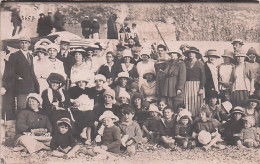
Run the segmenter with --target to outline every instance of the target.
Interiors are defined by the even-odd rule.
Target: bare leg
[[[216,134],[213,139],[212,139],[208,145],[202,147],[207,151],[211,146],[212,146],[218,142],[221,137],[222,136],[218,133],[216,133]]]
[[[72,157],[76,157],[75,156],[77,152],[80,148],[80,146],[78,145],[74,146],[67,154],[68,158]]]

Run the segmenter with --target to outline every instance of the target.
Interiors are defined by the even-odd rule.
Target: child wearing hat
[[[50,145],[51,150],[53,150],[52,155],[54,156],[66,158],[75,157],[76,152],[80,149],[79,145],[76,145],[76,141],[72,134],[71,129],[72,128],[71,124],[70,119],[66,118],[61,118],[61,119],[57,121],[58,128],[58,132],[54,134],[51,140]]]
[[[124,104],[130,104],[130,96],[127,91],[123,90],[122,90],[119,92],[117,104],[120,106]]]
[[[43,109],[47,112],[53,127],[53,133],[57,132],[57,124],[56,124],[59,119],[64,117],[69,118],[71,118],[71,116],[68,110],[68,109],[70,106],[70,101],[68,93],[63,89],[62,88],[65,84],[65,80],[63,76],[59,74],[55,73],[51,73],[47,79],[48,85],[49,83],[49,88],[48,88],[42,92],[42,97],[43,101],[42,105]]]
[[[237,145],[237,142],[240,138],[240,133],[243,127],[243,119],[241,119],[245,116],[244,111],[244,109],[242,107],[236,106],[231,110],[231,114],[230,118],[224,125],[224,130],[223,134],[224,140],[225,140],[227,144],[232,145]]]
[[[101,138],[101,142],[96,146],[91,149],[90,148],[87,152],[88,155],[95,156],[98,154],[100,154],[104,155],[109,158],[109,157],[113,156],[107,152],[118,153],[120,152],[121,138],[121,133],[120,128],[119,128],[113,123],[119,121],[119,119],[118,117],[114,115],[112,111],[106,111],[99,117],[99,121],[103,121],[102,122],[104,126],[103,136]]]
[[[219,82],[219,89],[221,97],[221,101],[223,102],[225,101],[229,101],[226,95],[227,93],[230,97],[231,92],[230,77],[231,77],[232,69],[234,66],[234,57],[233,59],[234,53],[231,51],[226,49],[225,51],[224,49],[224,54],[222,56],[224,62],[218,66]]]
[[[144,132],[145,132],[145,136],[147,136],[149,141],[153,143],[158,143],[160,135],[161,121],[159,115],[160,115],[160,111],[158,109],[156,105],[150,104],[148,112],[149,112],[149,116],[145,122],[144,123],[142,127]]]
[[[192,122],[191,113],[187,111],[185,112],[181,112],[180,117],[177,118],[177,124],[175,128],[175,137],[177,144],[185,149],[187,149],[194,148],[196,145],[195,141],[192,139],[191,134],[192,136],[192,131],[191,126]]]
[[[237,141],[237,144],[239,148],[243,148],[245,145],[248,148],[253,148],[251,147],[257,148],[259,145],[259,141],[260,141],[256,131],[256,128],[254,127],[255,121],[252,117],[247,117],[247,116],[243,118],[244,122],[244,127],[241,131],[240,140]]]
[[[206,151],[212,147],[213,146],[222,149],[224,148],[223,145],[216,145],[217,142],[221,139],[221,135],[218,132],[214,125],[209,119],[211,113],[210,112],[207,108],[201,108],[199,115],[199,120],[194,124],[194,128],[192,133],[192,137],[198,142],[196,144],[199,146],[203,146],[202,149],[204,149]],[[207,135],[203,135],[206,134],[207,132]]]
[[[169,107],[168,106],[164,108],[163,113],[163,118],[161,118],[161,125],[160,129],[161,141],[163,145],[167,148],[169,148],[173,149],[175,147],[174,144],[175,143],[174,136],[174,132],[175,122],[173,116],[173,110]]]
[[[129,73],[127,72],[120,72],[118,75],[117,80],[116,78],[117,84],[114,89],[115,91],[116,100],[118,101],[119,97],[118,98],[120,91],[121,93],[121,90],[127,91],[128,92],[130,81],[131,79],[129,77]]]
[[[137,144],[141,141],[142,137],[142,133],[141,129],[139,125],[136,121],[133,121],[133,120],[135,113],[134,109],[131,106],[127,105],[121,108],[122,115],[122,120],[119,124],[119,127],[123,136],[122,139],[122,144],[125,148],[126,146],[127,153],[131,156],[135,154],[137,146]],[[125,143],[123,143],[123,138],[127,138],[125,140]]]
[[[247,103],[245,109],[245,114],[247,117],[251,117],[254,121],[256,123],[252,126],[259,127],[260,127],[260,123],[259,120],[260,118],[259,113],[256,109],[256,107],[260,104],[260,100],[259,99],[258,100],[256,96],[252,95],[251,95],[247,101]]]

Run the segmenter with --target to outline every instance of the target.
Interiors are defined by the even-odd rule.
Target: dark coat
[[[22,20],[18,11],[14,10],[13,12],[12,10],[11,18],[11,22],[12,22],[14,26],[21,26],[22,22]]]
[[[72,56],[69,52],[68,55],[65,57],[64,58],[61,54],[61,53],[60,51],[57,55],[57,59],[58,59],[63,62],[64,70],[67,76],[70,77],[70,74],[72,66],[75,64],[75,60],[74,56]]]
[[[118,32],[116,24],[116,20],[112,17],[110,17],[107,23],[107,39],[118,39]]]
[[[51,32],[53,28],[53,21],[52,21],[50,16],[46,16],[45,21],[45,25],[46,35],[49,35]]]
[[[204,85],[205,89],[205,95],[207,102],[208,100],[207,96],[208,97],[210,96],[210,92],[213,90],[217,91],[216,90],[216,88],[215,88],[211,72],[207,64],[204,65],[206,78],[205,87]]]
[[[118,75],[119,72],[120,74],[120,65],[115,63],[114,63],[111,69],[111,73],[109,70],[109,67],[105,64],[101,66],[99,70],[99,74],[100,74],[104,75],[107,79],[110,78],[112,78],[114,80]]]
[[[98,22],[93,22],[91,26],[92,31],[93,35],[95,33],[99,33],[100,26]]]
[[[84,20],[81,22],[82,34],[83,36],[87,38],[89,38],[89,36],[91,33],[91,21],[89,20]]]
[[[184,85],[186,81],[186,67],[183,61],[177,60],[172,62],[170,59],[166,64],[166,69],[161,73],[160,78],[161,79],[157,79],[157,86],[158,84],[157,90],[158,88],[157,93],[158,93],[163,96],[170,97],[175,97],[177,92],[177,90],[181,90],[183,94],[184,92]]]
[[[45,36],[46,34],[45,23],[45,19],[43,16],[41,19],[41,16],[38,20],[37,27],[37,33],[39,34],[40,38],[41,36]]]
[[[33,56],[31,54],[30,57],[31,65],[25,57],[21,50],[18,51],[10,55],[9,59],[10,69],[7,71],[3,81],[3,87],[7,89],[6,90],[10,89],[14,89],[16,94],[18,94],[39,93],[39,85],[34,72],[33,60]]]

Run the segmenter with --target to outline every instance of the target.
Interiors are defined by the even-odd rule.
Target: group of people
[[[86,39],[92,38],[95,39],[100,39],[99,36],[100,25],[99,24],[97,19],[95,18],[94,17],[93,21],[89,20],[89,16],[84,16],[84,20],[81,22],[82,34]]]
[[[86,154],[92,156],[104,156],[112,159],[115,153],[125,151],[130,155],[134,155],[139,144],[144,141],[145,136],[151,144],[159,144],[170,149],[174,149],[178,146],[188,149],[200,146],[206,151],[212,147],[224,149],[223,140],[228,144],[236,145],[240,148],[249,147],[259,148],[259,129],[260,123],[259,116],[260,94],[259,55],[252,46],[247,52],[243,48],[244,42],[238,38],[232,42],[234,50],[224,50],[223,54],[213,49],[208,50],[204,57],[197,48],[186,44],[181,45],[180,50],[167,50],[166,46],[161,44],[157,46],[155,51],[151,51],[151,47],[143,47],[136,43],[133,39],[126,44],[119,43],[116,47],[116,52],[109,51],[104,54],[104,49],[100,43],[96,43],[87,47],[79,47],[70,49],[70,40],[62,38],[59,46],[44,38],[35,44],[33,54],[29,53],[30,38],[20,38],[20,50],[10,55],[3,76],[1,92],[3,96],[3,115],[8,119],[16,119],[15,151],[22,150],[34,153],[40,150],[52,150],[54,156],[65,157],[73,157],[79,149],[78,142],[91,146],[86,146]],[[217,65],[219,58],[223,58],[224,63]],[[16,99],[17,111],[13,110]],[[206,63],[203,58],[207,58]],[[43,136],[40,140],[39,136]]]

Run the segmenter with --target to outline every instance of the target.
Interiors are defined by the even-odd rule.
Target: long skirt
[[[233,107],[238,106],[245,107],[246,103],[246,102],[248,99],[249,95],[249,91],[245,90],[236,90],[238,91],[233,91],[231,94],[231,102],[233,106]]]
[[[200,81],[186,81],[184,88],[184,92],[185,94],[184,99],[184,103],[186,107],[192,114],[192,116],[193,118],[197,116],[199,112],[199,111],[202,106],[204,102],[205,92],[203,92],[203,95],[199,95],[198,93],[200,88]]]

